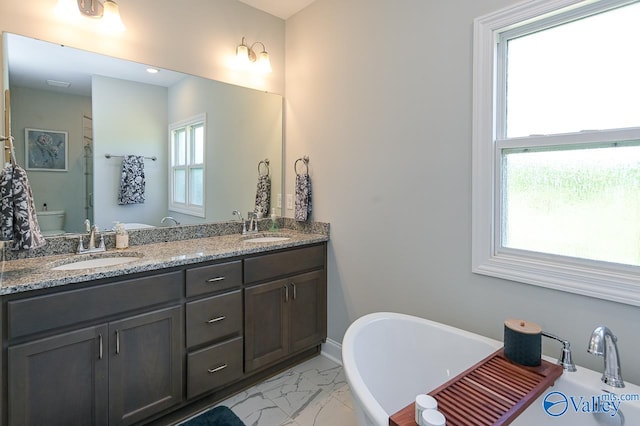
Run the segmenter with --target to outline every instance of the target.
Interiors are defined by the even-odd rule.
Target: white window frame
[[[206,192],[206,169],[205,169],[207,130],[206,114],[203,113],[169,125],[169,159],[168,163],[169,173],[168,210],[171,211],[198,217],[205,218]],[[187,137],[187,141],[186,166],[174,166],[173,161],[175,148],[173,135],[176,130],[185,129],[189,136],[192,127],[202,125],[204,134],[203,157],[203,163],[192,163],[192,158],[193,142],[190,137]],[[202,206],[191,204],[189,199],[190,193],[190,169],[194,167],[202,168],[203,172],[203,192],[202,197],[203,201]],[[174,169],[185,169],[185,191],[186,203],[180,203],[175,201],[174,192]]]
[[[498,61],[502,59],[497,48],[500,34],[509,31],[526,30],[526,26],[541,18],[551,23],[563,14],[583,14],[584,8],[612,8],[633,3],[638,0],[532,0],[477,18],[474,22],[472,168],[472,271],[476,273],[632,305],[640,306],[640,268],[633,266],[510,249],[500,247],[500,191],[498,187],[500,179],[501,148],[512,146],[550,146],[565,143],[572,144],[606,142],[613,140],[640,139],[640,128],[576,133],[570,134],[521,138],[511,144],[497,140],[499,133],[498,126],[504,122],[498,115],[503,109],[503,91],[497,90],[504,81],[498,74]]]

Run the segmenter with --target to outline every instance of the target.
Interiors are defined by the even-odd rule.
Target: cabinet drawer
[[[187,397],[190,398],[212,389],[217,388],[242,376],[243,348],[243,340],[241,336],[230,341],[209,347],[193,353],[189,354],[187,360]]]
[[[249,283],[278,277],[300,272],[307,271],[324,267],[325,261],[325,245],[314,246],[296,249],[277,253],[258,256],[245,259],[245,282]]]
[[[190,347],[218,339],[236,333],[241,333],[242,327],[242,304],[241,291],[237,290],[232,292],[192,302],[186,303],[186,315],[187,333],[186,338],[187,346]]]
[[[242,281],[242,262],[240,260],[231,262],[206,266],[195,268],[191,268],[186,271],[186,296],[188,297],[210,293],[235,287],[241,285]]]
[[[127,280],[81,289],[69,291],[62,291],[57,293],[8,302],[8,333],[10,339],[94,320],[117,314],[173,301],[181,300],[183,281],[182,272],[178,271],[140,278]]]

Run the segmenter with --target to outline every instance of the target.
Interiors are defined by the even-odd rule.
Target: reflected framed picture
[[[25,128],[25,164],[27,170],[46,171],[59,171],[63,172],[67,171],[68,153],[68,133],[64,131],[49,130],[30,128]]]

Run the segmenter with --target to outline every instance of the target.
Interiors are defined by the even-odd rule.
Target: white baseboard
[[[322,344],[321,355],[326,357],[341,365],[342,365],[342,344],[331,339],[327,338],[325,343]]]

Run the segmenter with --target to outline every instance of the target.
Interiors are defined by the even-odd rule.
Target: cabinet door
[[[280,280],[251,287],[245,290],[245,371],[250,371],[271,363],[285,356],[289,352],[288,343],[289,342],[286,305],[285,300],[289,298],[288,281]]]
[[[182,401],[183,362],[181,352],[182,307],[173,307],[109,323],[109,401],[110,405],[109,416],[111,425],[126,425],[134,423]]]
[[[290,332],[291,350],[294,352],[312,347],[321,343],[326,339],[326,288],[323,270],[295,276],[288,280],[291,295],[289,304],[290,316]]]
[[[107,326],[99,326],[66,333],[20,345],[8,347],[8,385],[9,425],[108,425],[107,398]]]

